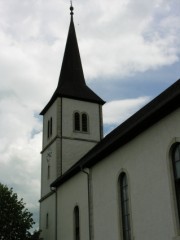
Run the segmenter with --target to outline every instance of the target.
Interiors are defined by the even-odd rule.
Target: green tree
[[[39,239],[39,232],[34,232],[34,234],[31,234],[29,230],[31,229],[34,223],[32,216],[32,213],[28,212],[28,211],[25,207],[25,203],[23,203],[23,199],[18,200],[18,197],[16,193],[13,193],[13,189],[11,187],[10,190],[7,186],[0,183],[0,240],[28,240],[32,239],[35,240]]]
[[[40,232],[42,231],[36,231],[36,229],[32,235],[29,235],[29,238],[26,240],[40,240]]]

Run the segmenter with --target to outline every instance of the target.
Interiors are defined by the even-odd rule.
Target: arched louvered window
[[[83,132],[87,132],[88,130],[88,117],[86,113],[82,113],[82,130]]]
[[[80,240],[80,225],[79,212],[79,208],[77,205],[74,209],[74,232],[75,240]]]
[[[130,217],[129,203],[128,190],[128,183],[126,174],[124,172],[120,174],[119,182],[120,188],[120,201],[121,213],[121,217],[122,225],[121,223],[122,229],[123,240],[131,240],[131,234]]]
[[[74,131],[78,131],[83,133],[87,133],[89,131],[88,120],[88,115],[86,113],[82,113],[76,112],[74,114],[73,121],[74,127]]]
[[[74,130],[76,131],[80,131],[80,114],[77,112],[75,112],[74,115]]]
[[[175,183],[176,197],[177,206],[179,221],[180,223],[180,143],[176,143],[178,144],[175,144],[172,150],[172,159],[173,165],[174,179]]]

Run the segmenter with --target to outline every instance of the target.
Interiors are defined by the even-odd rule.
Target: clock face
[[[46,159],[48,163],[51,159],[52,157],[52,150],[50,149],[47,150]]]

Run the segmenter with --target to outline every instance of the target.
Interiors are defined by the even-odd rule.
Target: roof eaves
[[[57,94],[59,93],[55,94],[54,94],[50,100],[44,108],[40,113],[40,115],[44,115],[55,101],[58,97],[62,97],[66,98],[71,99],[82,101],[94,103],[99,103],[97,104],[104,105],[106,102],[105,101],[99,98],[99,100],[91,99],[84,98],[73,96],[71,96],[63,94]]]
[[[128,119],[110,133],[99,143],[92,149],[83,157],[70,169],[63,175],[56,180],[50,185],[53,187],[57,187],[66,181],[82,169],[82,168],[91,167],[95,164],[103,159],[113,152],[119,147],[124,145],[138,135],[158,121],[176,109],[180,106],[180,79],[171,86],[150,102]]]

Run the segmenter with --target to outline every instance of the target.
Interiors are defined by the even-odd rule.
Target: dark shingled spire
[[[61,69],[58,86],[57,87],[52,97],[49,102],[40,114],[43,115],[49,108],[57,98],[58,97],[64,97],[85,101],[97,103],[103,105],[105,102],[98,96],[86,85],[83,72],[79,50],[76,35],[73,19],[73,9],[72,4],[70,8],[71,12],[71,18],[68,35],[65,50],[64,56]]]

